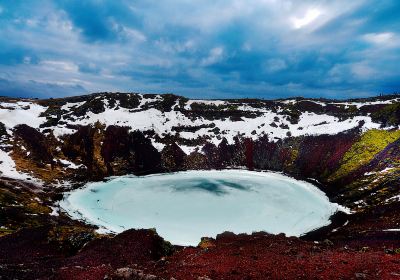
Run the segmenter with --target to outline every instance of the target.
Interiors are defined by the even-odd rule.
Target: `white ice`
[[[68,214],[77,219],[81,218],[114,232],[121,232],[130,228],[155,228],[160,235],[174,244],[185,245],[197,245],[203,236],[214,237],[218,234],[228,230],[237,233],[250,233],[254,231],[265,231],[276,234],[282,232],[290,236],[298,236],[311,230],[329,224],[329,217],[340,208],[337,204],[330,203],[325,194],[311,184],[272,172],[255,172],[240,170],[226,170],[222,171],[192,171],[160,175],[153,175],[141,177],[129,176],[113,178],[106,182],[89,183],[83,188],[67,193],[60,205]]]

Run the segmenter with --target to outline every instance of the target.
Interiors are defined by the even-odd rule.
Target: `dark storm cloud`
[[[67,96],[71,94],[72,91],[75,94],[83,94],[88,93],[82,86],[76,85],[60,85],[47,83],[45,84],[33,81],[20,82],[10,81],[4,79],[0,79],[0,96],[12,96],[16,97],[39,98],[48,98],[56,96]]]
[[[0,1],[0,64],[1,94],[35,96],[58,96],[78,94],[88,91],[114,91],[171,92],[192,97],[224,98],[235,97],[251,97],[272,98],[298,95],[319,97],[323,96],[339,98],[366,96],[399,90],[400,38],[400,3],[394,0],[380,1],[358,0],[352,1],[228,0],[213,1],[209,0],[197,1],[171,0],[108,1],[104,0],[58,1],[44,0]]]

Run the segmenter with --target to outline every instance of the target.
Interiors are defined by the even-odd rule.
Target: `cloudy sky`
[[[343,98],[376,95],[381,92],[389,93],[400,90],[400,0],[339,0],[335,1],[246,0],[140,0],[133,1],[97,0],[0,0],[0,95],[32,97],[55,97],[102,91],[108,91],[173,93],[198,98],[226,98],[249,97],[271,98],[295,96]]]

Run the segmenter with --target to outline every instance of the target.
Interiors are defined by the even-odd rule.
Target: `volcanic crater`
[[[349,278],[394,279],[400,275],[400,175],[400,100],[397,95],[351,100],[306,99],[302,98],[278,100],[193,100],[173,95],[122,93],[99,93],[90,95],[47,100],[0,98],[0,204],[0,275],[6,279],[43,279],[55,277],[59,279],[189,279],[304,279],[323,278],[328,279]],[[256,221],[254,230],[267,230],[253,233],[251,229],[222,233],[222,227],[202,238],[200,242],[168,242],[146,223],[138,226],[126,225],[126,231],[116,234],[99,231],[95,225],[71,218],[73,214],[62,211],[64,193],[81,191],[80,187],[129,178],[135,187],[142,178],[160,178],[150,183],[154,189],[161,177],[176,172],[198,172],[255,172],[253,178],[271,171],[284,174],[305,184],[316,186],[329,205],[343,205],[349,212],[337,212],[313,231],[281,234],[282,229],[269,229]],[[235,179],[222,182],[223,187],[212,186],[212,191],[244,191],[232,184],[240,177],[234,175]],[[149,202],[143,198],[139,207],[133,210],[136,219],[149,221],[148,212],[139,212]],[[307,197],[294,201],[305,203],[297,209],[306,210],[317,202]],[[196,220],[196,225],[208,234],[209,221]],[[108,201],[93,190],[93,203]],[[236,213],[228,207],[229,218],[240,218],[240,210]],[[283,187],[281,192],[275,190],[275,198],[291,191]],[[167,226],[173,226],[174,216],[170,219],[162,218]],[[208,216],[220,214],[210,206]],[[163,194],[158,197],[158,204],[167,197]],[[290,215],[282,220],[288,221],[296,215]],[[192,200],[186,208],[195,207]],[[181,217],[191,217],[190,211]],[[226,216],[221,216],[221,220],[229,221]],[[139,192],[129,194],[137,198]],[[143,185],[140,191],[149,191]],[[257,201],[256,196],[246,199]],[[239,200],[231,203],[240,206]],[[157,199],[153,192],[149,197]]]

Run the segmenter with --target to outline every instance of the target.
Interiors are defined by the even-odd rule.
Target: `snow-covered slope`
[[[235,135],[255,139],[267,134],[273,141],[291,136],[334,134],[360,126],[365,130],[382,127],[380,123],[372,121],[369,113],[356,112],[363,106],[374,105],[392,104],[398,102],[400,98],[363,102],[325,102],[313,100],[288,100],[264,103],[260,101],[257,103],[244,100],[187,100],[177,97],[174,104],[166,110],[157,108],[157,104],[163,101],[163,95],[134,95],[138,102],[136,108],[126,108],[122,107],[117,97],[111,104],[110,97],[105,94],[95,96],[91,96],[84,100],[79,99],[65,100],[58,108],[49,101],[47,107],[45,102],[30,101],[2,102],[0,108],[0,120],[5,126],[8,132],[12,134],[12,129],[19,124],[27,124],[41,131],[47,131],[52,130],[56,137],[75,132],[74,125],[87,125],[99,122],[108,126],[112,125],[127,126],[134,130],[148,131],[152,130],[161,138],[166,134],[179,134],[180,138],[188,140],[203,138],[217,145],[224,136],[231,144]],[[323,111],[328,105],[344,112],[316,112],[308,109],[300,110],[296,108],[296,120],[292,118],[290,109],[301,103],[314,104],[317,109]],[[105,107],[99,111],[91,110],[90,105],[95,102]],[[220,116],[209,118],[203,112],[221,112]],[[195,146],[182,145],[184,150],[188,152],[194,150]],[[164,145],[153,140],[155,147],[161,150]],[[45,125],[46,121],[59,118],[53,125]],[[345,111],[353,107],[357,108],[355,113],[350,114]],[[87,110],[83,114],[75,112],[86,106]],[[194,105],[205,105],[198,109]],[[48,109],[57,108],[53,113]]]

